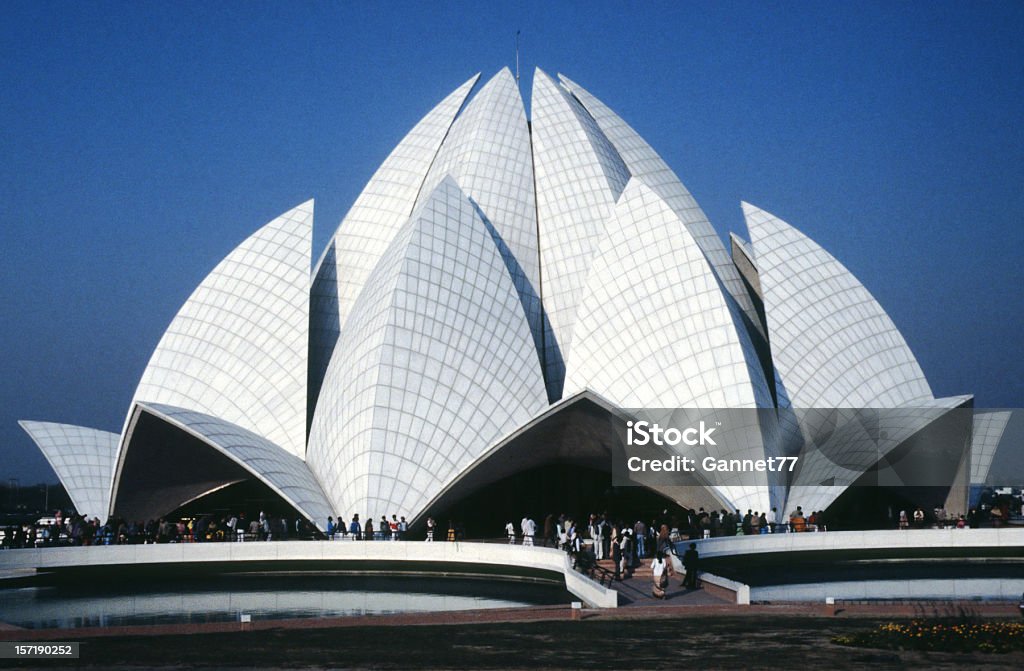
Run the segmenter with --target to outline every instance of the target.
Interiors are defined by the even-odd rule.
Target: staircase
[[[610,588],[618,591],[620,606],[645,606],[664,603],[674,606],[701,606],[722,604],[728,602],[702,589],[687,590],[682,587],[682,573],[675,573],[670,576],[669,584],[666,590],[667,600],[655,599],[652,594],[653,574],[651,567],[651,558],[639,559],[639,565],[635,567],[629,577],[619,581],[612,580],[607,583]],[[614,575],[614,563],[610,560],[606,559],[597,561],[598,570]]]
[[[656,601],[652,594],[653,573],[650,567],[650,559],[641,559],[639,566],[635,567],[631,574],[624,574],[621,581],[613,581],[608,585],[620,593],[620,601],[624,601],[630,604],[649,604]],[[615,569],[614,562],[609,559],[598,560],[597,565],[613,576]],[[668,592],[680,590],[678,577],[671,577]]]

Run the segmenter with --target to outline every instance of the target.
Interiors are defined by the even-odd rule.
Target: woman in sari
[[[666,599],[666,590],[669,584],[669,579],[672,574],[672,570],[671,563],[666,560],[664,553],[659,551],[652,562],[651,569],[652,567],[653,582],[652,593],[655,598],[662,599]]]

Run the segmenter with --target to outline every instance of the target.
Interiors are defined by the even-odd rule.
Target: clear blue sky
[[[514,31],[522,30],[523,91],[527,97],[534,67],[567,74],[616,110],[660,152],[694,194],[720,232],[744,231],[739,203],[742,198],[779,215],[824,245],[867,285],[901,328],[938,395],[974,393],[978,407],[1019,407],[1024,399],[1024,299],[1024,4],[1019,2],[695,3],[240,3],[84,3],[6,2],[0,16],[0,292],[3,320],[0,330],[0,478],[18,477],[23,484],[56,477],[15,421],[22,418],[60,421],[118,431],[144,364],[179,306],[219,260],[261,224],[312,196],[316,198],[316,255],[376,167],[413,124],[449,91],[479,70],[486,77],[514,61]]]

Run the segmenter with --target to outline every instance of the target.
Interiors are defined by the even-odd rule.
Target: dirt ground
[[[423,624],[412,626],[360,626],[272,629],[180,635],[106,636],[82,640],[80,660],[19,662],[20,668],[40,667],[127,669],[164,668],[259,668],[506,669],[740,669],[836,669],[859,668],[886,669],[1024,669],[1024,654],[958,654],[876,650],[838,646],[829,641],[835,635],[870,629],[893,618],[855,617],[703,615],[695,608],[690,616],[670,615],[653,618],[592,618],[581,621],[559,620],[470,624]],[[12,660],[0,660],[0,665],[9,666]]]

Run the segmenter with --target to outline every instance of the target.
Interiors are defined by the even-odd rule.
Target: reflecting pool
[[[89,584],[83,581],[0,590],[0,621],[27,628],[56,628],[238,621],[245,614],[256,620],[333,617],[416,612],[437,612],[519,607],[568,603],[574,599],[561,585],[433,576],[371,577],[304,573],[300,575],[278,574],[234,574],[161,580],[153,578],[119,583]]]

